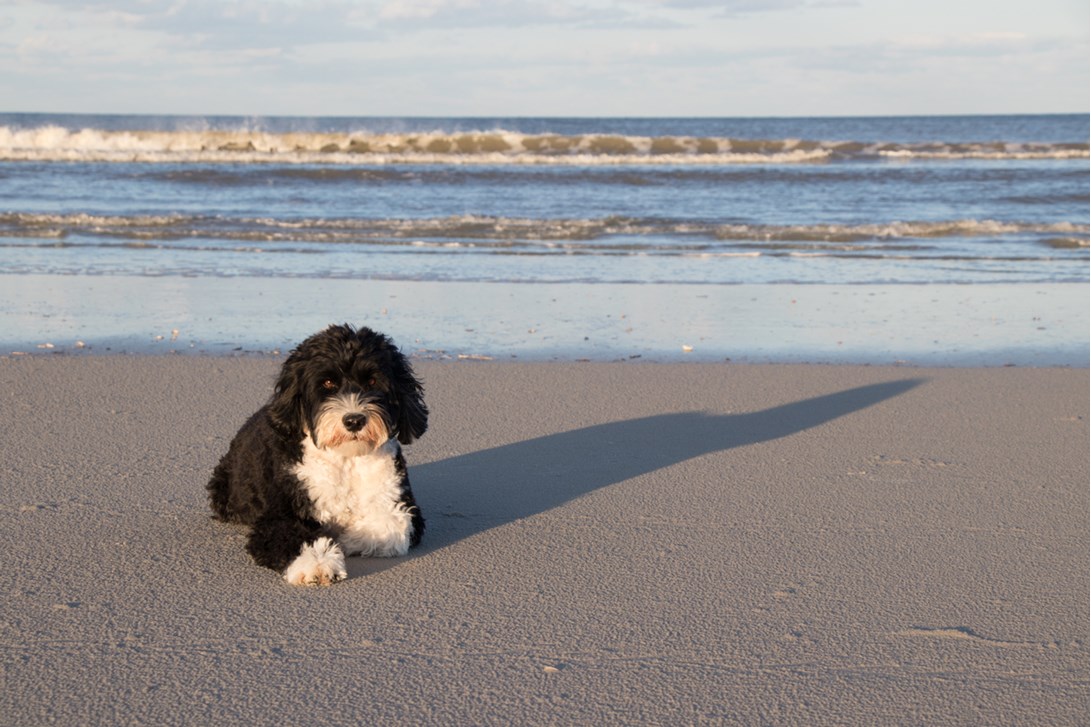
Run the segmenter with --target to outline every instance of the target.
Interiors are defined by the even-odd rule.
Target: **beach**
[[[242,530],[210,519],[203,484],[237,428],[266,399],[282,356],[96,355],[0,356],[4,419],[2,625],[1,724],[542,724],[1086,724],[1088,709],[1088,369],[975,367],[541,361],[414,360],[432,413],[429,432],[406,450],[411,482],[428,524],[422,545],[403,559],[349,559],[349,579],[329,588],[294,588],[248,560]]]
[[[469,358],[502,361],[579,361],[815,363],[946,366],[1088,366],[1091,323],[1091,288],[1085,283],[958,285],[736,285],[481,283],[444,281],[292,279],[148,276],[7,275],[0,278],[0,354],[280,355],[309,335],[336,321],[369,326],[388,334],[411,356],[439,360]]]
[[[0,408],[3,419],[0,727],[46,724],[809,725],[1086,724],[1089,705],[1088,353],[1090,338],[1087,114],[759,118],[220,116],[3,113],[0,117]],[[211,519],[204,486],[237,429],[266,399],[287,352],[312,333],[343,321],[389,334],[422,377],[432,418],[426,436],[406,448],[410,481],[428,524],[421,545],[402,559],[349,559],[347,580],[329,587],[294,588],[247,556],[245,531]]]

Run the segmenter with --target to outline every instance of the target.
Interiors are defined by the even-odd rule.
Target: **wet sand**
[[[331,323],[349,322],[383,330],[416,356],[440,360],[468,356],[525,361],[562,360],[693,362],[905,364],[933,366],[1088,366],[1091,290],[1086,283],[955,285],[732,285],[497,283],[384,280],[138,276],[9,275],[0,279],[0,353],[21,352],[109,353],[225,355],[287,351],[300,340]]]
[[[4,447],[0,587],[1,724],[663,724],[1085,724],[1088,710],[1088,375],[1085,369],[418,361],[432,415],[430,432],[407,450],[413,487],[429,524],[423,544],[402,560],[349,560],[350,579],[329,588],[294,588],[248,561],[241,530],[209,519],[202,487],[237,426],[266,398],[279,358],[30,356],[0,358]]]

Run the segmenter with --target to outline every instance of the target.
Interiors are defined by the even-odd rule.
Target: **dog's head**
[[[346,324],[332,326],[308,338],[292,351],[281,369],[269,407],[272,424],[286,436],[297,440],[309,435],[317,448],[335,448],[347,454],[366,454],[393,437],[406,444],[421,436],[427,428],[428,411],[423,401],[423,390],[408,361],[386,336],[364,327],[358,329]]]

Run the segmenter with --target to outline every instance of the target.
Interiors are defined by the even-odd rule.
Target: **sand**
[[[572,360],[685,362],[878,364],[936,366],[1088,366],[1091,324],[1091,287],[1084,283],[820,285],[766,284],[738,285],[527,283],[342,279],[88,275],[8,275],[0,286],[0,353],[52,351],[75,355],[115,353],[229,355],[239,352],[286,351],[312,333],[351,314],[350,322],[382,330],[417,357],[441,360],[467,354],[508,361]]]
[[[202,486],[235,429],[264,399],[278,363],[273,358],[37,356],[0,359],[3,422],[0,724],[64,724],[862,724],[1086,724],[1088,711],[1088,373],[1086,369],[974,369],[787,365],[421,362],[433,428],[407,451],[414,488],[429,523],[423,545],[401,560],[350,560],[350,579],[329,588],[294,588],[248,561],[241,530],[209,519]]]

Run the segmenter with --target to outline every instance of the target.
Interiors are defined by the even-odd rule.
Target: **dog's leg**
[[[417,546],[421,541],[425,526],[425,521],[421,513],[420,509],[417,505],[407,478],[405,478],[404,487],[400,501],[405,509],[412,513],[411,524],[411,533],[409,543],[410,548]]]
[[[343,552],[333,537],[316,522],[291,518],[287,519],[263,519],[254,524],[247,545],[247,550],[258,564],[280,572],[287,581],[294,585],[328,585],[347,577]]]
[[[416,547],[421,540],[425,526],[425,521],[419,507],[416,502],[409,480],[405,458],[399,446],[395,459],[395,471],[401,481],[401,492],[399,501],[405,511],[412,513],[410,526],[412,530],[408,547]]]
[[[303,546],[300,553],[284,572],[284,579],[292,585],[327,585],[346,578],[345,557],[339,545],[332,539],[325,535]]]
[[[211,508],[217,518],[226,521],[232,521],[232,516],[228,507],[230,488],[230,481],[228,467],[222,460],[216,467],[206,487]]]

